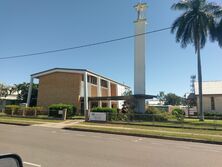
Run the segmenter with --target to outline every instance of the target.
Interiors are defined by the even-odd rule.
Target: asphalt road
[[[222,146],[216,145],[174,141],[144,138],[106,134],[82,132],[64,130],[52,128],[40,127],[25,127],[9,125],[0,125],[0,154],[5,153],[17,153],[22,156],[23,160],[25,163],[25,167],[104,167],[222,167]]]

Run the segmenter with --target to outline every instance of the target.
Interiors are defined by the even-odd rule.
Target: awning
[[[151,99],[156,97],[158,96],[150,95],[131,95],[129,96],[105,96],[97,97],[99,96],[93,97],[88,97],[88,101],[107,101],[112,100],[116,101],[121,100],[126,100],[130,98],[134,98],[139,99],[139,98],[146,99]],[[83,101],[84,99],[84,97],[80,97],[80,100]]]

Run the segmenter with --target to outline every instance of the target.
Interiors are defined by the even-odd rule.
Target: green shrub
[[[117,109],[113,108],[103,107],[95,107],[97,108],[93,108],[91,112],[100,112],[113,113],[117,113]]]
[[[20,110],[23,114],[24,111],[24,115],[27,116],[35,116],[35,112],[37,116],[38,114],[39,116],[39,113],[41,109],[41,107],[21,107]]]
[[[183,121],[185,116],[185,113],[182,109],[176,108],[174,110],[173,108],[172,115],[175,116],[178,121]]]
[[[222,112],[204,112],[205,118],[210,119],[222,119]]]
[[[63,116],[59,114],[58,115],[59,110],[62,110],[67,109],[67,118],[75,116],[76,112],[76,107],[74,105],[66,104],[53,104],[49,106],[49,116],[52,116],[57,118],[61,118]]]
[[[149,106],[146,112],[147,115],[148,113],[148,118],[149,120],[158,121],[167,121],[169,117],[169,113],[158,108],[151,106]]]
[[[24,115],[27,116],[35,116],[35,111],[36,113],[36,115],[48,115],[48,113],[42,109],[44,108],[42,107],[24,107],[16,105],[7,105],[5,108],[5,112],[7,115],[11,115],[11,114],[13,110],[13,115],[18,115],[22,116],[24,111]]]
[[[6,105],[5,108],[5,112],[7,115],[11,115],[13,110],[13,114],[17,114],[15,113],[18,112],[18,111],[20,107],[21,106],[15,105]]]

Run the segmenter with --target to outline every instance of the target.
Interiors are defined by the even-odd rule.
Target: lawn
[[[169,120],[164,122],[152,121],[133,121],[129,122],[117,121],[113,121],[109,123],[120,124],[136,125],[151,126],[167,127],[178,128],[188,128],[197,129],[222,130],[222,120],[210,120],[200,121],[197,119],[193,119],[187,118],[182,122],[183,121],[178,121],[174,119]]]
[[[134,135],[152,137],[161,137],[183,139],[198,141],[213,142],[218,142],[222,144],[222,131],[214,130],[189,129],[166,127],[145,126],[143,125],[116,124],[104,123],[99,123],[83,122],[70,127],[69,128],[69,129],[78,130],[85,130],[102,132],[109,133],[113,133],[130,135]]]
[[[10,123],[19,124],[26,125],[39,124],[51,122],[51,123],[54,122],[54,123],[58,122],[62,122],[62,120],[44,119],[46,118],[29,118],[17,117],[1,116],[0,117],[0,123]]]

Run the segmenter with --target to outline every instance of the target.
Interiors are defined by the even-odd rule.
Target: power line
[[[109,40],[93,43],[82,45],[71,47],[59,49],[45,51],[41,52],[37,52],[33,53],[25,54],[13,56],[0,57],[0,60],[11,59],[26,57],[30,57],[33,56],[46,54],[58,52],[62,52],[65,51],[78,49],[83,48],[99,45],[110,43],[114,42],[128,39],[133,38],[137,36],[145,35],[159,32],[164,31],[171,29],[171,27],[166,27],[168,28],[164,28],[160,29],[147,32],[140,34],[133,35],[119,38]]]

